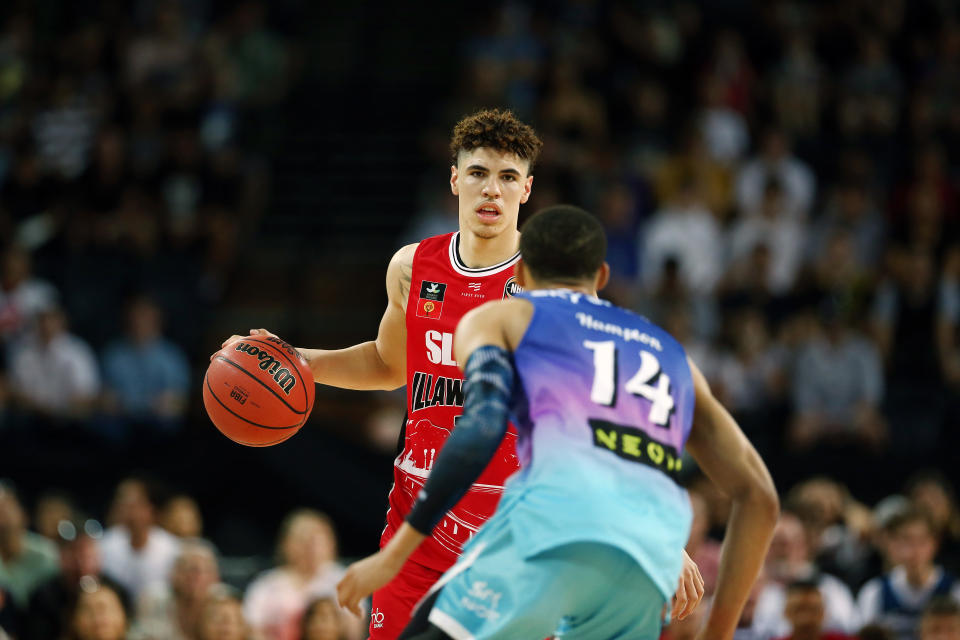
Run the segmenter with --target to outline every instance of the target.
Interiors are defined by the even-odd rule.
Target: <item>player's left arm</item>
[[[341,605],[360,616],[358,602],[393,578],[423,539],[429,535],[440,520],[463,496],[492,459],[508,428],[509,405],[514,383],[514,370],[510,353],[522,336],[532,314],[532,305],[522,299],[488,303],[466,314],[459,324],[454,339],[456,360],[464,367],[465,381],[464,411],[455,429],[445,443],[425,485],[405,522],[385,547],[376,554],[352,565],[338,585],[338,598]]]

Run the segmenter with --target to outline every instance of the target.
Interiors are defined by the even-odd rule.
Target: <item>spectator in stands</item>
[[[867,582],[859,593],[858,602],[861,618],[864,623],[879,623],[893,631],[900,640],[906,640],[915,637],[922,612],[934,597],[947,596],[960,603],[960,581],[934,562],[937,548],[936,527],[925,513],[915,510],[909,510],[891,518],[887,528],[889,535],[888,560],[893,569],[886,573]]]
[[[805,219],[814,201],[816,193],[816,183],[814,175],[808,166],[804,162],[793,155],[786,134],[779,129],[769,128],[763,136],[759,155],[747,162],[740,171],[736,181],[736,200],[738,210],[746,215],[758,215],[763,204],[765,186],[771,179],[775,179],[783,186],[784,198],[784,210],[786,214],[797,219]]]
[[[960,640],[960,603],[948,597],[939,597],[931,600],[925,609],[920,621],[918,636],[919,640]]]
[[[770,268],[766,274],[768,290],[775,295],[785,294],[792,289],[803,262],[806,237],[806,225],[788,213],[783,187],[776,178],[770,178],[765,186],[757,215],[742,215],[734,222],[728,236],[729,255],[732,262],[741,263],[747,260],[756,246],[761,245],[769,248],[771,255]]]
[[[955,575],[960,575],[960,514],[953,487],[943,473],[932,469],[918,471],[907,483],[906,495],[914,506],[928,515],[936,528],[939,542],[937,560],[945,569]]]
[[[668,203],[652,216],[642,232],[642,274],[645,286],[650,291],[656,291],[661,281],[667,261],[671,257],[677,260],[681,278],[685,286],[694,294],[710,294],[723,272],[722,237],[718,223],[712,212],[707,209],[702,199],[700,185],[692,175],[688,175],[676,200]]]
[[[679,150],[652,170],[652,180],[657,201],[663,208],[681,199],[691,183],[697,185],[697,195],[707,210],[719,219],[725,219],[731,208],[732,202],[732,183],[730,169],[712,158],[703,135],[697,127],[689,127],[684,131],[682,144]]]
[[[825,598],[816,580],[809,579],[795,581],[789,584],[786,589],[786,603],[784,609],[784,616],[789,621],[791,632],[784,640],[847,640],[856,637],[841,632],[824,630],[825,608]]]
[[[249,626],[244,618],[242,605],[238,598],[227,592],[212,594],[204,605],[195,640],[252,640],[256,637],[251,634]]]
[[[185,356],[179,347],[163,337],[161,311],[157,304],[147,296],[137,296],[128,303],[126,314],[126,336],[107,347],[103,354],[103,362],[106,411],[128,422],[130,429],[161,433],[168,433],[179,429],[184,415],[190,370]]]
[[[34,529],[40,534],[56,543],[62,538],[59,529],[60,521],[71,521],[76,517],[75,508],[71,499],[63,492],[53,490],[45,492],[38,497],[34,506],[34,514],[32,520]]]
[[[784,502],[786,510],[797,514],[803,525],[814,561],[821,570],[839,577],[852,589],[858,589],[866,580],[875,575],[874,564],[876,552],[871,542],[877,528],[871,510],[853,498],[845,486],[825,476],[815,476],[796,485],[789,491]]]
[[[17,634],[19,629],[19,612],[13,604],[8,593],[0,585],[0,640],[10,640],[8,633]]]
[[[56,289],[47,282],[32,275],[30,255],[26,250],[15,245],[9,245],[0,256],[0,341],[8,350],[15,340],[23,339],[33,327],[40,312],[51,308],[57,303],[58,297]]]
[[[41,536],[27,530],[27,521],[25,512],[11,484],[0,481],[0,587],[9,592],[14,605],[20,609],[25,609],[31,594],[37,587],[58,571],[56,547],[52,542]]]
[[[155,525],[156,511],[158,501],[155,488],[148,481],[138,478],[128,478],[121,482],[116,489],[112,510],[117,522],[106,531],[100,543],[104,572],[129,590],[133,600],[137,601],[147,588],[155,584],[166,582],[180,549],[180,541],[169,533]]]
[[[873,269],[879,261],[883,245],[885,225],[882,217],[871,199],[868,186],[861,181],[848,179],[835,188],[834,193],[825,210],[812,226],[808,251],[810,257],[815,260],[824,256],[828,249],[830,242],[839,235],[845,236],[852,245],[852,253],[856,264],[862,269]]]
[[[632,307],[637,290],[636,283],[639,272],[637,239],[640,223],[640,200],[625,184],[615,183],[606,186],[601,193],[597,213],[606,233],[607,241],[607,258],[611,273],[610,281],[605,290],[609,299],[623,306]]]
[[[822,628],[829,632],[854,633],[859,625],[858,613],[852,595],[844,583],[834,576],[820,572],[813,562],[806,533],[800,520],[791,512],[784,512],[777,525],[765,565],[765,570],[768,580],[760,592],[753,620],[754,630],[762,637],[786,637],[790,631],[789,619],[785,616],[790,584],[801,581],[810,583],[822,593],[822,600],[825,605]]]
[[[839,117],[846,131],[864,134],[882,135],[891,133],[898,123],[902,88],[903,84],[897,68],[889,59],[888,45],[882,34],[864,30],[860,35],[860,57],[849,69],[841,82],[842,92],[838,107]]]
[[[712,158],[726,166],[732,166],[737,164],[749,146],[750,141],[748,128],[742,114],[727,104],[723,85],[715,78],[708,77],[703,80],[700,89],[703,104],[698,115],[700,132]]]
[[[304,613],[301,625],[301,640],[349,640],[347,629],[344,618],[345,614],[333,598],[318,598],[311,602]]]
[[[788,40],[782,57],[773,69],[768,78],[773,94],[773,107],[777,117],[777,121],[787,132],[798,135],[815,136],[819,129],[827,76],[822,64],[818,58],[811,34],[798,30]]]
[[[126,640],[129,623],[127,614],[119,594],[107,584],[90,579],[83,584],[75,606],[69,616],[70,627],[66,640]]]
[[[169,498],[164,505],[160,517],[160,525],[170,533],[182,539],[203,537],[203,521],[199,506],[193,498],[183,493]]]
[[[192,640],[196,635],[208,597],[219,581],[218,563],[212,545],[204,540],[192,539],[182,541],[179,553],[171,571],[169,584],[156,584],[145,592],[138,603],[132,636],[138,640]]]
[[[269,640],[292,640],[297,637],[299,620],[310,600],[317,597],[335,597],[335,586],[344,573],[344,567],[337,562],[336,541],[331,523],[325,515],[305,508],[289,514],[281,527],[279,553],[283,564],[260,575],[248,586],[244,600],[244,611],[246,618],[255,630]],[[358,620],[352,619],[356,632],[363,632]]]
[[[10,392],[15,406],[24,413],[55,420],[77,420],[91,416],[100,387],[100,378],[95,355],[87,343],[67,330],[67,317],[62,309],[50,306],[37,314],[37,333],[14,351],[10,368]]]
[[[884,447],[887,439],[886,426],[878,408],[883,397],[883,382],[880,356],[875,346],[849,326],[837,301],[828,298],[820,305],[824,330],[803,345],[797,359],[793,382],[793,396],[796,416],[789,430],[789,443],[799,451],[804,451],[830,440],[848,443],[868,451],[878,451]]]
[[[945,415],[945,397],[942,391],[942,374],[936,336],[937,321],[945,317],[942,297],[938,295],[938,287],[935,258],[929,251],[893,249],[889,252],[890,278],[881,283],[877,290],[871,319],[873,335],[886,365],[885,414],[890,425],[891,450],[911,468],[932,454],[938,440]]]
[[[24,640],[44,640],[52,638],[60,638],[68,626],[65,615],[74,608],[84,584],[88,584],[91,578],[102,584],[107,584],[115,591],[126,609],[130,604],[125,590],[102,573],[102,565],[97,540],[102,533],[99,523],[92,520],[63,520],[58,525],[60,572],[37,587],[30,599],[26,613],[23,634]]]

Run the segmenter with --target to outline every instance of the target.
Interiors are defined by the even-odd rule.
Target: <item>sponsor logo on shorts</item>
[[[376,608],[371,614],[371,621],[373,628],[379,629],[383,627],[384,619],[385,617],[383,613],[379,611],[379,608]]]
[[[461,597],[460,604],[479,618],[493,620],[498,619],[501,614],[497,611],[502,595],[501,593],[490,588],[487,582],[483,581],[474,581],[468,593]]]

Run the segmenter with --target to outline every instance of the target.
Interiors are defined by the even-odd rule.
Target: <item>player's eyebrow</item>
[[[477,164],[473,164],[468,166],[466,170],[469,172],[474,170],[489,171],[487,167]],[[516,168],[512,168],[501,169],[500,173],[502,174],[506,173],[515,175],[519,177],[522,175]]]

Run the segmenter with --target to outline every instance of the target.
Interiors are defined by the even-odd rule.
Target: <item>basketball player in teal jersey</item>
[[[732,638],[745,601],[762,565],[778,514],[778,497],[765,465],[674,338],[645,319],[595,297],[608,278],[603,229],[589,213],[571,206],[558,206],[533,216],[523,229],[518,277],[526,291],[512,299],[488,303],[465,315],[454,337],[457,361],[465,364],[465,405],[459,425],[447,441],[418,500],[399,531],[380,552],[351,566],[338,588],[340,603],[354,611],[361,598],[392,579],[413,551],[480,473],[506,432],[510,415],[518,430],[521,470],[510,479],[495,514],[464,548],[462,558],[442,577],[419,607],[401,638],[425,640],[488,638],[540,638],[553,634],[566,639],[657,638],[681,570],[681,551],[688,538],[691,516],[688,496],[676,481],[685,448],[711,479],[734,501],[721,558],[716,593],[702,637]]]

